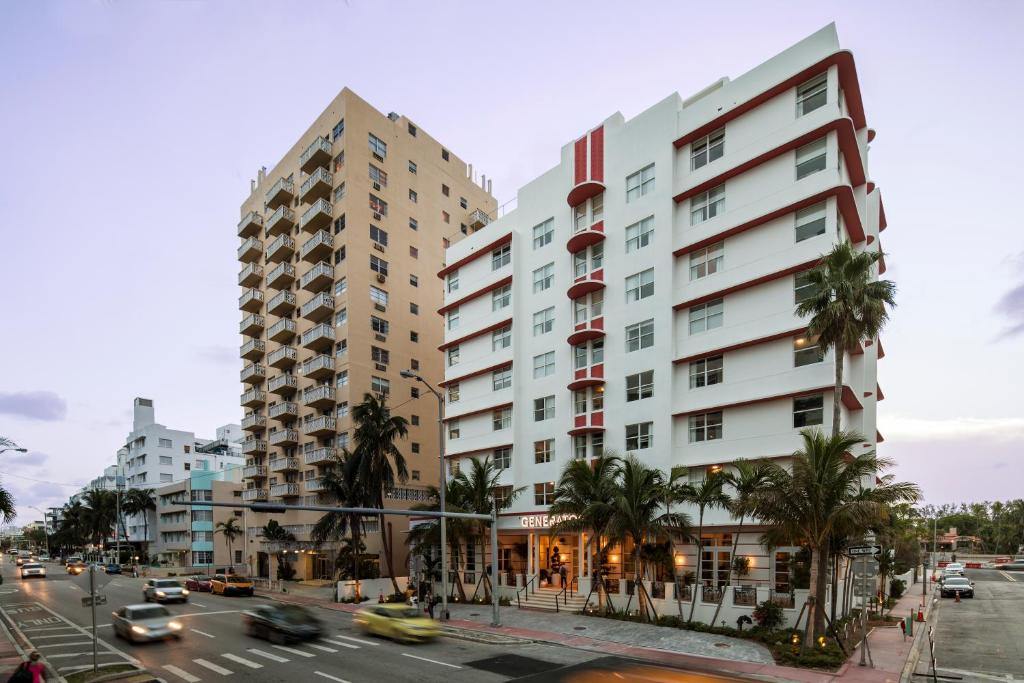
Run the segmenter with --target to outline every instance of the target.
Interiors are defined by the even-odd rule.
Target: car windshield
[[[277,610],[279,615],[283,620],[293,624],[301,624],[314,623],[315,619],[308,611],[303,608],[298,606],[291,605],[281,607]]]
[[[158,580],[155,584],[156,587],[163,588],[167,588],[180,587],[181,584],[175,580]]]
[[[131,614],[131,619],[151,619],[170,616],[170,612],[165,608],[161,606],[149,606],[132,609]]]
[[[24,569],[34,569],[41,568],[41,565],[36,563],[25,563],[23,566]]]
[[[243,577],[231,576],[227,577],[226,581],[230,583],[249,583],[249,579]]]
[[[946,583],[951,586],[958,586],[969,585],[968,579],[959,577],[947,579]]]

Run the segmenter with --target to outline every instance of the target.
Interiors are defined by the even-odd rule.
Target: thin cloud
[[[67,412],[67,405],[66,400],[53,392],[45,391],[37,391],[33,392],[0,392],[0,414],[7,414],[34,420],[55,422],[64,420]]]
[[[910,441],[943,441],[963,439],[978,439],[1005,442],[1024,438],[1024,418],[985,418],[963,417],[944,419],[932,419],[901,416],[879,416],[880,430],[887,439]]]
[[[49,456],[45,453],[37,451],[30,451],[23,453],[19,451],[9,451],[3,456],[10,461],[12,465],[23,466],[42,466],[47,461]]]
[[[205,346],[195,350],[196,357],[201,360],[217,364],[237,364],[239,360],[236,349],[224,346]]]
[[[1010,320],[1010,326],[999,335],[1000,339],[1016,336],[1024,332],[1024,282],[1003,295],[995,309]]]

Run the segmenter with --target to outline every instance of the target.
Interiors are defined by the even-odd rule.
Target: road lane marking
[[[198,683],[201,679],[173,665],[163,665],[163,668],[173,674],[183,679],[189,683]]]
[[[324,639],[324,642],[326,642],[343,647],[351,649],[360,649],[359,645],[355,645],[339,641],[327,639]]]
[[[175,617],[188,617],[199,616],[212,615],[225,614],[238,613],[243,610],[224,610],[222,611],[196,612],[176,614]]]
[[[401,652],[402,656],[411,658],[432,663],[456,669],[460,669],[463,667],[456,665],[447,663],[423,657],[407,653],[402,653]]]
[[[370,641],[338,634],[332,635],[332,637],[350,641],[364,645],[373,646],[379,646],[380,643]]]
[[[289,659],[267,652],[253,648],[248,648],[247,651],[252,654],[266,658],[279,663],[282,663],[290,661]]]
[[[45,647],[64,647],[76,645],[91,645],[92,641],[88,640],[89,641],[63,642],[58,642],[39,644],[38,643],[37,647],[47,648]],[[76,636],[79,634],[75,634]]]
[[[33,641],[44,639],[63,638],[76,637],[80,634],[76,633],[70,633],[68,634],[42,635],[33,637]]]
[[[230,670],[208,661],[204,659],[194,659],[193,662],[199,665],[207,668],[222,675],[230,675],[234,672]]]
[[[350,683],[347,680],[327,674],[323,672],[319,671],[314,671],[315,674],[328,679],[334,681],[338,683]]]
[[[307,646],[315,649],[331,653],[335,653],[339,650],[332,648],[328,647],[311,643],[306,643]]]
[[[198,607],[205,608],[206,608],[206,605],[199,603],[192,602],[191,604]]]
[[[263,665],[233,654],[227,653],[221,656],[235,662],[254,669],[263,668]]]
[[[209,633],[196,629],[190,629],[190,631],[196,633],[200,634],[209,638],[214,638],[217,637]]]
[[[283,651],[296,655],[309,658],[315,657],[315,655],[304,651],[293,648],[286,647],[281,645],[271,645],[274,647]]]
[[[71,653],[47,655],[47,659],[53,659],[70,657],[91,656],[93,651],[86,651],[88,652]],[[101,651],[96,653],[99,655],[108,655],[121,654],[114,652],[103,652]]]
[[[1009,581],[1014,582],[1018,581],[1013,577],[1007,573],[1003,571],[998,572],[1005,578]]]
[[[78,625],[40,602],[34,603],[39,607],[65,623],[67,627],[48,627],[44,630],[61,630],[72,629],[77,631],[88,638],[93,638],[92,632]],[[104,653],[117,654],[127,661],[138,666],[141,664],[140,660],[114,647],[101,638],[96,638],[97,642],[105,648],[106,652]],[[1,607],[0,611],[5,611]]]
[[[40,627],[22,628],[21,630],[24,632],[36,632],[64,630],[78,630],[77,627],[71,626],[65,626],[61,627]]]

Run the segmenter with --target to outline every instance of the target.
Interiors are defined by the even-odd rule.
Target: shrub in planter
[[[890,583],[890,597],[895,600],[899,600],[905,592],[906,586],[906,581],[899,579],[892,579]]]
[[[783,612],[783,608],[769,599],[760,603],[755,609],[752,614],[753,620],[761,627],[770,628],[776,628],[782,624],[784,619]]]

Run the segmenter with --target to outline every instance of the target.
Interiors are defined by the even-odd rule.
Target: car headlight
[[[166,597],[166,593],[163,591],[157,591],[156,594],[157,597],[162,597],[160,598]]]
[[[190,593],[191,592],[187,589],[183,589],[182,591],[182,595],[184,596],[188,596]]]
[[[177,631],[182,629],[182,623],[175,621],[170,621],[167,625],[170,630]]]
[[[149,629],[145,627],[137,625],[131,627],[132,632],[138,634],[143,635],[149,632]]]

